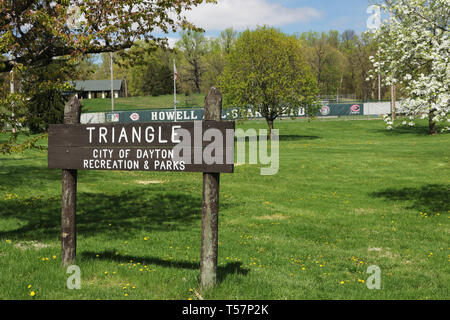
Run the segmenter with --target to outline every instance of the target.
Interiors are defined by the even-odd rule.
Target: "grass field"
[[[116,98],[114,101],[114,107],[115,111],[119,111],[136,110],[154,108],[172,108],[174,104],[174,95],[162,95],[155,97],[150,96],[123,98]],[[98,98],[96,99],[83,99],[82,103],[83,107],[83,112],[104,112],[111,111],[111,99],[104,99]],[[204,94],[192,94],[187,97],[183,94],[177,95],[178,106],[179,108],[188,107],[198,107],[204,105]]]
[[[386,132],[383,121],[298,121],[285,120],[275,122],[280,131],[280,170],[276,176],[260,176],[260,165],[238,165],[234,174],[222,174],[219,228],[219,282],[216,288],[200,294],[206,299],[450,299],[450,275],[449,225],[450,195],[450,135],[426,136],[426,126]],[[61,267],[60,240],[61,172],[46,168],[46,151],[27,151],[23,154],[0,155],[0,299],[197,299],[200,254],[202,174],[80,171],[78,189],[78,265],[81,269],[81,290],[66,290],[67,271]],[[367,267],[375,264],[381,268],[381,290],[370,290],[366,287]],[[250,121],[238,126],[245,128],[267,128],[263,121]]]

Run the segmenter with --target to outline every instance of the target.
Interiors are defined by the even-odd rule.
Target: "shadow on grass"
[[[383,129],[379,129],[373,130],[378,133],[383,133],[390,136],[395,135],[406,135],[404,134],[423,136],[429,136],[429,126],[427,125],[417,124],[414,126],[410,126],[404,125],[396,127],[395,128],[391,130]],[[437,127],[437,131],[440,135],[440,130],[443,128],[439,126]]]
[[[160,190],[156,187],[148,187],[115,194],[78,193],[77,202],[77,234],[83,236],[93,236],[103,233],[110,237],[117,237],[128,236],[137,230],[153,231],[158,230],[171,230],[188,228],[191,223],[201,218],[202,205],[201,194],[194,196],[184,193]],[[61,213],[61,197],[0,200],[0,219],[8,219],[14,221],[14,225],[0,231],[0,237],[28,239],[58,239],[60,235]]]
[[[61,184],[61,170],[53,169],[49,169],[43,166],[33,166],[28,163],[21,163],[25,161],[33,160],[33,158],[21,158],[17,159],[0,160],[5,162],[0,164],[0,186],[4,189],[8,190],[24,186],[38,188],[43,187],[48,189],[49,183],[56,183]],[[106,171],[104,172],[96,172],[97,174],[89,174],[89,183],[101,182]]]
[[[175,260],[165,260],[155,257],[144,257],[125,255],[118,255],[112,250],[101,252],[101,253],[88,251],[80,253],[83,259],[98,260],[107,260],[122,263],[129,263],[132,261],[139,262],[144,265],[155,265],[167,268],[185,269],[200,270],[200,262],[179,261]],[[218,266],[217,271],[218,283],[224,281],[227,276],[232,274],[247,275],[250,270],[242,267],[242,262],[230,262],[223,266]]]
[[[372,193],[371,196],[375,197],[384,198],[391,201],[406,201],[413,203],[409,206],[405,208],[409,209],[413,209],[430,214],[441,213],[439,214],[447,213],[450,209],[450,185],[429,184],[418,188],[387,189],[383,191]]]
[[[294,141],[309,140],[313,140],[320,139],[323,137],[315,136],[297,135],[280,135],[279,138],[280,141]]]

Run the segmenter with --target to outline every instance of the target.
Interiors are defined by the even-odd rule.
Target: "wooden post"
[[[66,170],[62,169],[62,204],[61,227],[62,262],[63,266],[71,265],[74,261],[76,256],[76,203],[77,181],[77,170]],[[64,124],[75,124],[80,123],[81,109],[81,105],[75,94],[66,104],[64,110]]]
[[[218,226],[219,192],[220,173],[203,173],[203,193],[202,216],[202,236],[201,253],[200,276],[200,287],[203,289],[209,289],[215,286],[217,279],[218,242]],[[219,90],[213,87],[209,92],[205,99],[205,111],[204,120],[221,120],[222,104],[222,96]]]

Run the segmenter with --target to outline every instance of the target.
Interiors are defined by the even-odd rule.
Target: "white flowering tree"
[[[380,73],[385,75],[383,80],[387,86],[400,84],[406,96],[397,112],[404,113],[410,120],[402,123],[415,126],[414,119],[421,118],[429,118],[429,134],[437,134],[437,124],[444,123],[444,130],[449,130],[449,93],[450,71],[449,51],[450,45],[449,34],[450,0],[387,0],[381,5],[381,10],[390,14],[391,19],[384,21],[374,32],[380,46],[375,57],[370,57],[374,67],[371,74],[372,78]],[[393,121],[388,115],[385,119],[390,130],[394,124]]]

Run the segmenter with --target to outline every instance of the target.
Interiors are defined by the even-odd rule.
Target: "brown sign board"
[[[167,122],[107,124],[66,124],[49,126],[48,159],[48,167],[58,169],[98,170],[157,171],[188,172],[217,172],[230,173],[234,171],[234,121],[193,121],[191,122]]]

